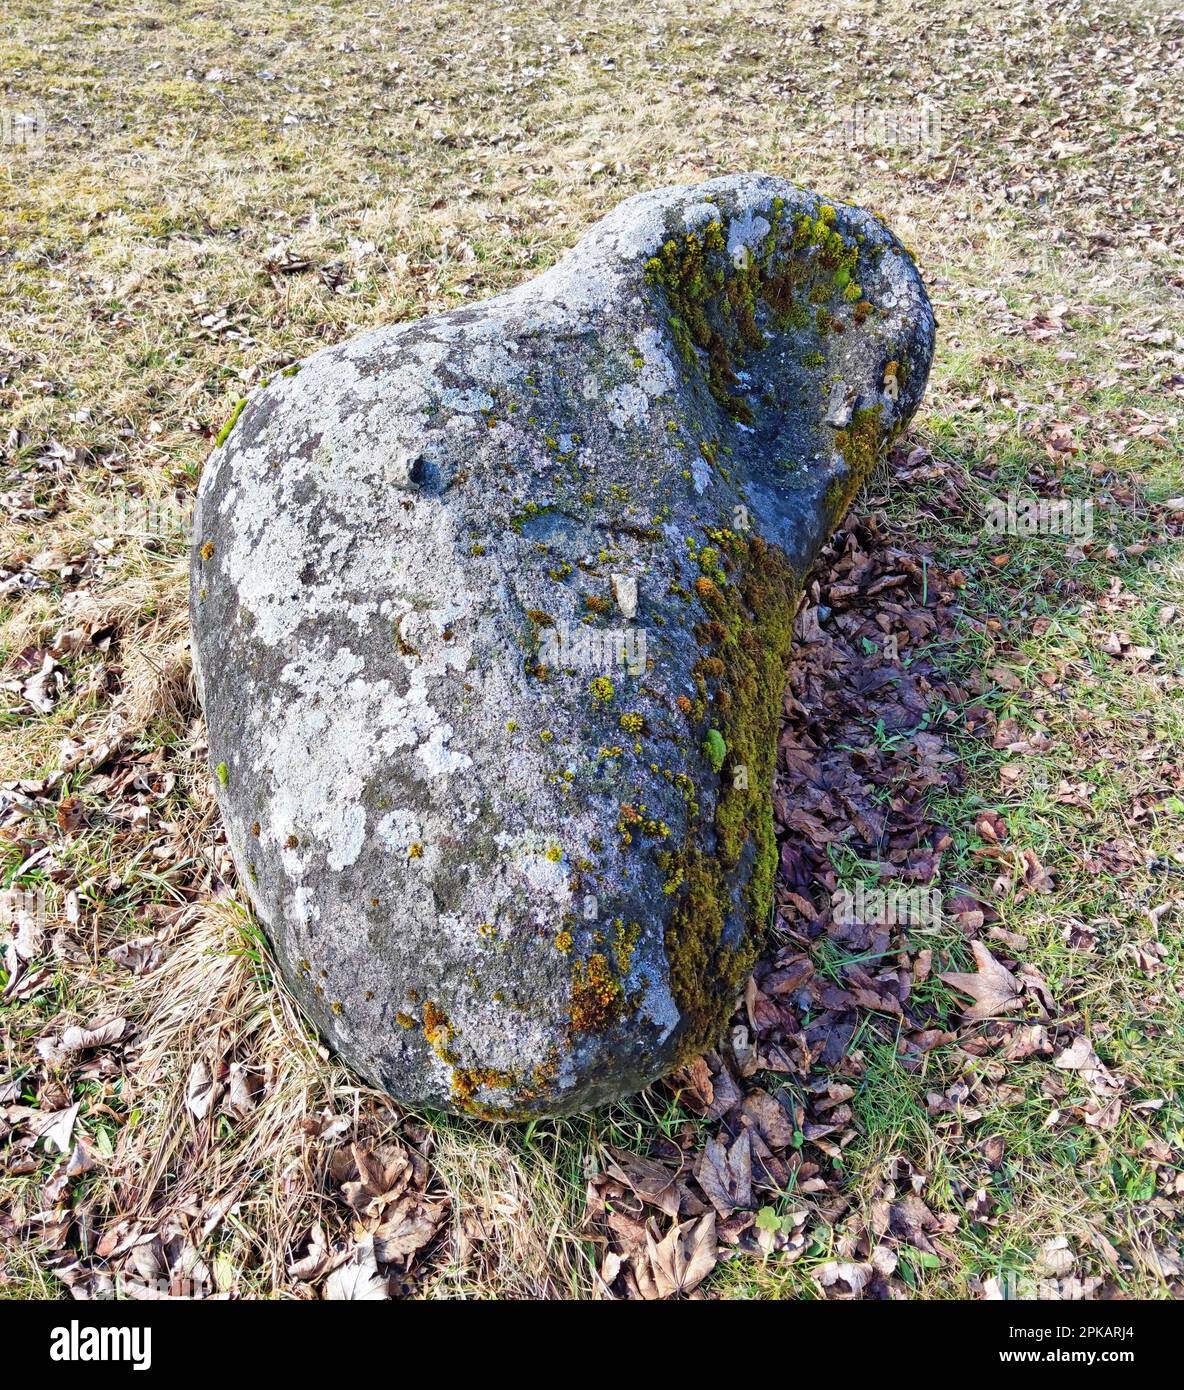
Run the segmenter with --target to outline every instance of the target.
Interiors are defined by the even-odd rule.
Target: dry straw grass
[[[265,945],[236,902],[224,898],[192,912],[163,966],[143,977],[121,982],[91,999],[95,1014],[127,1016],[140,1039],[127,1070],[126,1105],[136,1118],[122,1128],[109,1175],[94,1192],[111,1231],[212,1229],[224,1223],[229,1233],[221,1261],[212,1264],[215,1283],[220,1269],[233,1271],[231,1287],[239,1293],[289,1287],[292,1259],[312,1226],[319,1223],[330,1236],[348,1240],[348,1227],[329,1167],[342,1134],[362,1134],[375,1150],[403,1134],[408,1117],[330,1058],[273,978]],[[502,1126],[476,1126],[440,1117],[432,1128],[430,1150],[435,1189],[449,1201],[449,1216],[424,1293],[430,1297],[562,1298],[586,1292],[593,1272],[575,1232],[571,1200],[548,1163],[523,1152]],[[199,1115],[205,1079],[224,1077],[257,1098],[234,1116],[218,1105]]]

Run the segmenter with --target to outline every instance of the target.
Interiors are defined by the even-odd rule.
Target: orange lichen
[[[468,1102],[481,1088],[496,1089],[511,1089],[515,1084],[515,1079],[512,1073],[487,1067],[461,1068],[454,1069],[451,1085],[453,1097],[460,1102]]]
[[[430,1000],[425,1000],[422,1007],[423,1033],[429,1044],[438,1049],[445,1047],[452,1040],[453,1030],[446,1015]]]
[[[614,975],[605,956],[594,953],[587,961],[577,961],[573,970],[569,1010],[570,1025],[572,1033],[583,1033],[602,1030],[619,1016],[623,1000],[623,988]]]

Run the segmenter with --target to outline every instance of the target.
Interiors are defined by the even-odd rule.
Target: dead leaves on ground
[[[692,1293],[721,1258],[777,1252],[794,1259],[804,1251],[805,1211],[776,1217],[771,1204],[779,1203],[787,1186],[796,1181],[804,1192],[818,1190],[817,1168],[792,1151],[800,1138],[787,1099],[754,1087],[745,1092],[722,1057],[708,1053],[673,1080],[688,1082],[682,1096],[689,1108],[702,1107],[705,1115],[722,1123],[698,1150],[691,1125],[675,1140],[665,1141],[647,1156],[606,1146],[600,1167],[589,1182],[585,1211],[591,1228],[600,1234],[605,1248],[599,1264],[600,1296],[650,1299]],[[718,1114],[722,1097],[731,1097],[732,1105]]]
[[[977,1022],[1015,1011],[1020,1005],[1022,990],[1020,983],[1013,974],[998,962],[980,940],[971,943],[976,966],[975,973],[942,972],[939,977],[952,988],[971,997],[975,1002],[963,1011],[961,1016],[964,1023]]]
[[[693,1170],[700,1187],[721,1218],[727,1219],[737,1209],[749,1209],[753,1203],[751,1133],[745,1130],[730,1143],[718,1137],[709,1138]]]
[[[603,1170],[592,1177],[587,1194],[587,1218],[606,1231],[605,1250],[600,1262],[598,1291],[603,1298],[620,1296],[649,1300],[693,1294],[716,1266],[719,1237],[716,1209],[703,1200],[691,1185],[690,1158],[672,1144],[664,1157],[677,1160],[677,1168],[661,1160],[610,1147],[605,1150]],[[741,1224],[751,1224],[750,1215]]]
[[[689,1132],[642,1156],[609,1149],[588,1190],[587,1219],[605,1242],[599,1271],[604,1296],[650,1298],[680,1291],[709,1259],[703,1244],[710,1230],[717,1245],[710,1262],[742,1256],[796,1260],[809,1249],[818,1221],[838,1222],[848,1213],[841,1170],[842,1153],[857,1133],[852,1103],[864,1069],[852,1042],[860,1026],[899,1042],[902,1065],[918,1065],[930,1049],[956,1036],[912,1002],[915,975],[930,971],[932,951],[915,947],[908,926],[838,916],[831,908],[839,886],[829,851],[840,841],[879,857],[892,886],[924,889],[935,880],[950,834],[925,811],[929,790],[956,785],[960,774],[953,741],[987,728],[970,691],[950,685],[932,655],[954,632],[954,589],[935,566],[890,543],[875,521],[848,521],[829,549],[798,619],[795,667],[786,699],[775,807],[781,844],[781,872],[777,887],[780,945],[758,964],[731,1030],[727,1054],[698,1058],[674,1078],[683,1103],[713,1125],[701,1143]],[[915,1194],[887,1206],[882,1228],[850,1242],[849,1258],[824,1267],[818,1277],[826,1296],[849,1297],[903,1290],[891,1246],[912,1243],[915,1259],[934,1257],[928,1234],[936,1220]],[[998,964],[993,1003],[1019,1000],[1022,986]],[[969,725],[944,728],[932,717],[941,701],[949,708],[970,707]],[[977,914],[976,929],[998,914],[986,907]]]
[[[716,1214],[709,1211],[697,1220],[674,1224],[660,1241],[656,1240],[651,1230],[647,1227],[646,1242],[647,1263],[639,1268],[643,1281],[643,1296],[657,1298],[691,1294],[716,1266]],[[647,1269],[651,1277],[645,1278]]]
[[[425,1154],[412,1146],[390,1141],[373,1146],[356,1140],[333,1151],[328,1171],[334,1190],[351,1215],[348,1228],[331,1243],[319,1221],[310,1229],[303,1248],[296,1253],[287,1271],[305,1296],[316,1296],[314,1285],[323,1278],[323,1297],[334,1301],[386,1299],[407,1289],[420,1269],[420,1253],[434,1243],[449,1213],[448,1202],[442,1197],[427,1194],[431,1175]]]
[[[165,1183],[160,1184],[151,1157],[123,1144],[120,1109],[148,1038],[139,1024],[110,1013],[87,1018],[64,1012],[43,1022],[31,1064],[0,1078],[0,1179],[0,1236],[32,1245],[75,1297],[223,1297],[240,1291],[245,1270],[215,1252],[222,1225],[239,1198],[218,1182],[228,1134],[248,1136],[257,1110],[274,1092],[278,1077],[274,1064],[260,1061],[251,1029],[239,1036],[230,1013],[200,1039],[205,1049],[181,1065],[178,1120]],[[388,1104],[377,1117],[368,1099],[358,1115],[354,1092],[349,1093],[352,1116],[309,1117],[290,1131],[298,1149],[285,1157],[287,1201],[307,1190],[302,1172],[319,1173],[328,1198],[291,1255],[288,1277],[305,1297],[386,1297],[403,1295],[423,1276],[423,1251],[436,1245],[449,1209],[443,1197],[430,1194],[425,1131],[414,1146],[390,1139],[400,1119]],[[37,979],[42,958],[71,962],[77,913],[56,929],[38,902],[36,914],[14,914],[2,959],[14,985]],[[152,933],[127,939],[105,954],[116,971],[147,973],[157,968],[195,919],[188,906],[153,904],[138,919]],[[87,968],[94,959],[94,936],[79,957]]]
[[[910,734],[932,675],[920,666],[916,689],[894,684],[891,661],[869,661],[863,642],[881,653],[889,636],[914,650],[946,632],[942,603],[917,604],[916,555],[895,558],[884,548],[896,539],[856,534],[865,554],[850,544],[850,527],[837,565],[801,614],[802,677],[794,693],[792,748],[788,748],[780,900],[781,944],[760,969],[731,1037],[727,1066],[714,1072],[702,1058],[683,1076],[684,1096],[707,1120],[709,1137],[687,1169],[672,1153],[661,1158],[690,1192],[697,1188],[715,1214],[724,1249],[735,1213],[757,1211],[755,1239],[781,1250],[796,1248],[796,1212],[773,1212],[760,1175],[800,1160],[809,1171],[799,1187],[811,1201],[828,1202],[826,1166],[852,1134],[851,1093],[860,1084],[858,1036],[900,1030],[903,1065],[924,1066],[935,1050],[962,1042],[970,1061],[1040,1062],[1061,1088],[1047,1097],[1062,1116],[1097,1103],[1108,1124],[1115,1095],[1101,1081],[1095,1065],[1071,1065],[1081,1051],[1051,1006],[1039,982],[1024,967],[1025,944],[1010,933],[1000,913],[1005,898],[1044,891],[1042,867],[1027,858],[1031,847],[1012,845],[1002,818],[989,812],[977,826],[992,888],[943,906],[966,940],[956,965],[913,933],[841,928],[827,914],[826,900],[835,886],[825,878],[825,845],[839,843],[844,818],[868,845],[883,842],[899,882],[931,883],[944,852],[940,835],[920,817],[917,790],[927,778],[937,789],[956,768],[939,760],[946,728],[938,729],[937,742]],[[988,25],[970,29],[939,14],[928,44],[917,45],[913,26],[898,24],[893,13],[870,14],[857,30],[872,73],[887,74],[887,96],[898,70],[909,76],[910,91],[932,89],[935,71],[958,119],[943,123],[942,155],[913,164],[911,151],[881,149],[875,162],[898,180],[902,169],[924,201],[925,190],[941,190],[929,226],[920,228],[920,252],[944,242],[971,244],[949,212],[975,220],[959,193],[986,207],[1012,263],[1000,271],[1005,280],[1037,274],[1030,295],[1022,282],[981,284],[957,255],[931,286],[942,319],[971,356],[980,315],[994,338],[981,383],[960,384],[961,371],[934,379],[935,403],[952,423],[991,443],[993,431],[1019,431],[1021,412],[1036,411],[1030,434],[1034,470],[1048,468],[1037,487],[1061,487],[1064,468],[1098,467],[1090,450],[1099,440],[1116,451],[1141,439],[1167,450],[1178,432],[1175,413],[1136,410],[1133,391],[1158,391],[1164,401],[1184,399],[1180,335],[1171,313],[1146,303],[1143,279],[1172,273],[1167,257],[1177,235],[1179,178],[1177,145],[1171,125],[1171,78],[1179,73],[1178,22],[1168,15],[1113,16],[1098,27],[1099,43],[1075,43],[1076,11],[1062,17],[1032,6],[1009,16],[1008,42],[1019,45],[1029,61],[1000,68]],[[400,249],[407,229],[397,219],[375,243],[344,236],[329,218],[320,233],[283,211],[284,198],[256,199],[269,212],[263,226],[222,218],[224,235],[205,225],[211,256],[178,262],[183,293],[165,295],[189,343],[201,349],[187,380],[166,384],[147,364],[125,379],[127,418],[109,419],[93,402],[75,413],[71,375],[85,382],[85,352],[54,361],[31,317],[0,377],[7,401],[21,417],[4,442],[7,468],[0,508],[33,531],[72,506],[71,490],[97,471],[112,470],[135,482],[142,439],[165,427],[167,454],[183,430],[192,443],[205,431],[228,370],[249,381],[264,364],[251,346],[272,348],[276,324],[316,337],[349,331],[343,321],[327,325],[320,299],[306,320],[280,302],[251,305],[218,279],[225,260],[263,271],[260,286],[274,296],[312,284],[359,297],[355,315],[373,315],[375,303],[367,289],[373,260],[386,263],[400,289],[412,285],[418,311],[437,306],[429,301],[476,274],[473,229],[491,229],[492,273],[497,276],[499,237],[506,265],[528,265],[540,250],[520,235],[523,224],[551,228],[563,242],[577,223],[646,173],[647,163],[606,153],[603,159],[552,159],[539,116],[564,103],[563,80],[542,82],[535,74],[553,67],[549,36],[536,27],[524,51],[521,33],[489,59],[514,108],[513,130],[496,132],[487,152],[493,160],[492,184],[483,191],[455,161],[438,165],[444,182],[433,196],[423,246]],[[730,158],[733,141],[726,126],[732,102],[703,102],[702,81],[708,95],[754,84],[751,96],[767,95],[768,76],[805,62],[805,81],[849,68],[850,36],[834,24],[820,25],[808,11],[779,25],[745,24],[747,57],[709,31],[717,20],[675,15],[689,43],[667,57],[684,95],[672,105],[671,159]],[[144,833],[157,821],[162,801],[139,800],[135,782],[124,782],[126,769],[147,762],[120,753],[115,769],[106,768],[115,746],[80,734],[64,757],[54,786],[14,786],[0,794],[0,825],[19,831],[29,856],[85,831],[89,817],[99,816],[146,839],[145,852],[175,855],[176,837]],[[106,1086],[117,1076],[125,1044],[135,1045],[135,1036],[100,1046],[72,1050],[66,1043],[70,1029],[93,1030],[101,1021],[84,1010],[46,1022],[37,1057],[21,1058],[35,1068],[15,1081],[0,1078],[0,1110],[33,1097],[37,1111],[54,1116],[69,1108],[71,1078],[87,1073]],[[71,602],[107,557],[76,548],[69,527],[46,542],[21,541],[0,566],[0,594],[17,603],[27,594],[52,605],[60,588]],[[68,289],[57,302],[85,328],[87,320],[123,335],[136,319],[151,325],[160,306],[140,269],[121,283],[90,271],[85,255],[62,262]],[[36,724],[78,691],[76,622],[68,618],[65,637],[19,651],[6,700]],[[972,975],[965,958],[982,944],[1017,984],[1017,1007],[978,1019],[929,1017],[916,1000],[935,976]],[[323,52],[296,39],[284,50],[289,79],[306,89],[299,121],[324,119],[361,71],[370,71],[369,40],[363,32]],[[207,1126],[218,1116],[247,1116],[264,1078],[243,1061],[211,1055],[189,1077],[190,1106],[180,1119]],[[8,976],[5,1005],[46,1000],[68,952],[80,949],[74,935],[54,933],[30,955],[17,942]],[[1105,363],[1091,380],[1089,329],[1099,314],[1074,256],[1080,256],[1106,280],[1114,269],[1138,288],[1137,298],[1115,300]],[[875,1293],[892,1274],[878,1250],[841,1251],[818,1279],[827,1296]],[[1154,649],[1126,613],[1099,606],[1099,649],[1127,668],[1140,669],[1155,662]],[[107,940],[99,923],[104,958],[134,974],[156,970],[171,945],[168,929],[147,921],[126,944]],[[970,1116],[985,1107],[984,1089],[1006,1082],[977,1079],[969,1063],[966,1076],[933,1088],[931,1110],[948,1128],[974,1124]],[[429,32],[435,17],[428,11],[402,48],[397,80],[413,92],[440,67]],[[757,1084],[776,1093],[778,1080],[794,1083],[794,1098],[782,1108],[801,1136],[789,1150],[775,1150],[784,1133],[772,1113],[749,1110],[749,1124],[741,1123],[743,1093]],[[421,120],[418,147],[461,154],[482,144],[479,130],[452,128],[445,112],[433,110]],[[582,29],[572,42],[585,62],[629,70],[639,59],[610,32]],[[1133,805],[1131,841],[1091,847],[1086,869],[1124,873],[1140,860],[1137,823],[1149,807]],[[63,160],[103,161],[101,130],[58,120]],[[898,468],[898,477],[917,488],[931,484],[948,494],[952,485],[939,463],[918,445]],[[1012,759],[1004,777],[1022,777],[1027,753],[1046,751],[1047,731],[1015,728],[1006,745]],[[1075,768],[1051,795],[1060,804],[1088,811],[1097,789]],[[28,1161],[29,1124],[0,1119],[0,1145],[13,1135],[11,1163]],[[216,84],[236,81],[233,51],[205,60],[197,74]],[[79,803],[57,800],[56,789],[67,771],[92,774]],[[1096,923],[1072,922],[1062,926],[1073,951],[1093,951]],[[470,98],[488,78],[483,64],[462,64],[451,74]],[[1117,101],[1103,139],[1095,108],[1097,90],[1128,93],[1130,102]],[[1080,362],[1042,385],[1035,348],[1058,352],[1060,363]],[[1159,969],[1158,942],[1124,942],[1148,975]],[[1164,532],[1178,536],[1184,500],[1175,497],[1159,507]],[[164,1256],[176,1237],[166,1232],[150,1266],[183,1276],[185,1266]],[[360,1248],[352,1288],[373,1288],[376,1267]],[[340,63],[321,99],[307,76],[321,77],[326,62]],[[1115,407],[1091,396],[1117,388],[1132,404]],[[660,1223],[699,1221],[650,1204]],[[859,717],[846,725],[832,715],[847,697]],[[696,116],[693,141],[680,139],[679,121],[690,111]],[[1046,255],[1058,274],[1042,295],[1040,265]],[[604,180],[612,183],[589,202],[580,186]],[[1147,1267],[1170,1271],[1169,1257],[1151,1250]],[[1165,756],[1163,771],[1147,769],[1166,783],[1180,775]],[[991,418],[989,402],[1015,412],[1016,420]],[[822,970],[817,960],[833,947],[841,963]],[[67,346],[88,343],[86,331],[61,336]],[[370,114],[379,126],[393,118],[381,103]],[[1046,246],[1048,213],[1055,214],[1055,245]],[[238,81],[233,105],[248,101],[246,82]],[[1001,664],[1002,680],[1022,689],[1023,682]],[[334,1214],[350,1220],[351,1206],[334,1201]],[[1053,84],[1056,102],[1043,100],[1044,78]],[[966,728],[974,728],[973,693],[970,689]],[[52,876],[67,873],[59,859],[45,870]],[[112,775],[110,790],[95,787],[96,778]],[[968,1014],[983,1005],[972,989]],[[947,593],[958,591],[957,573],[950,574]],[[853,681],[866,667],[872,685]],[[161,768],[145,770],[160,788]],[[136,1235],[141,1251],[156,1237]],[[1057,575],[1054,582],[1072,587],[1073,577]],[[763,101],[752,107],[773,111],[778,104]],[[498,167],[498,141],[509,159]],[[1097,950],[1106,950],[1105,933],[1098,932]],[[48,85],[45,100],[66,87]],[[867,781],[883,800],[865,795]],[[848,736],[856,754],[840,750]],[[25,218],[28,227],[41,227],[40,218]],[[401,160],[404,140],[392,144]],[[769,131],[752,131],[758,144]],[[92,930],[89,914],[80,935]],[[802,127],[810,147],[810,122]]]

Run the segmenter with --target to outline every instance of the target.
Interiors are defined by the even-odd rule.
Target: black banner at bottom
[[[434,1304],[410,1303],[354,1312],[341,1304],[286,1302],[196,1302],[162,1300],[76,1303],[0,1303],[0,1339],[17,1348],[38,1382],[80,1369],[150,1375],[211,1375],[294,1372],[303,1379],[322,1370],[339,1374],[358,1359],[380,1366],[385,1357],[379,1349],[392,1334],[405,1338],[432,1322]],[[1003,1302],[803,1303],[749,1309],[760,1337],[776,1336],[798,1375],[815,1364],[821,1372],[884,1371],[898,1355],[897,1374],[920,1354],[929,1370],[944,1375],[968,1369],[1075,1367],[1090,1372],[1145,1364],[1167,1353],[1178,1310],[1170,1303],[1094,1302]],[[496,1324],[515,1321],[517,1304],[481,1312]],[[746,1315],[733,1305],[715,1305],[723,1327]],[[445,1345],[448,1369],[452,1371],[460,1345],[453,1336]],[[451,1303],[447,1314],[452,1332],[466,1313]],[[651,1312],[660,1319],[654,1330],[669,1331],[668,1312]]]

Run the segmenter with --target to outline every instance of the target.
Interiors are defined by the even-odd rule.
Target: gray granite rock
[[[327,1038],[363,1074],[406,1103],[513,1117],[584,1109],[636,1090],[718,1039],[771,915],[776,853],[770,795],[779,714],[801,577],[887,441],[905,425],[923,392],[935,324],[912,258],[875,216],[755,173],[643,194],[622,203],[549,272],[486,303],[375,331],[323,351],[258,390],[213,453],[200,480],[192,568],[194,648],[220,804],[241,878],[293,992]]]

